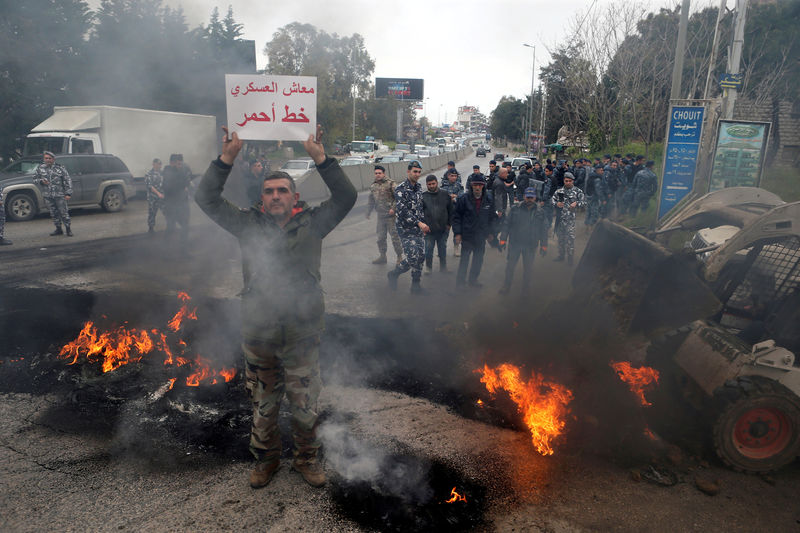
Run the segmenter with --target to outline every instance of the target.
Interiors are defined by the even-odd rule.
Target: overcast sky
[[[207,24],[212,9],[217,4],[222,18],[231,4],[236,21],[244,25],[244,38],[255,40],[258,68],[263,69],[267,62],[262,50],[277,29],[291,22],[309,23],[327,32],[342,35],[361,34],[375,63],[374,76],[423,78],[426,100],[425,113],[433,123],[452,122],[460,105],[472,105],[488,116],[504,94],[521,98],[530,93],[533,49],[524,47],[523,42],[536,46],[537,85],[538,69],[550,60],[548,49],[552,50],[570,36],[563,30],[591,10],[589,16],[605,8],[613,0],[405,0],[397,3],[362,0],[294,0],[287,2],[271,0],[229,0],[219,4],[217,0],[164,0],[167,5],[183,7],[189,25]],[[641,0],[649,10],[680,4],[680,0]],[[719,0],[692,0],[692,11],[711,5],[719,5]]]

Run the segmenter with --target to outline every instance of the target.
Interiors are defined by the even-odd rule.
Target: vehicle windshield
[[[23,153],[24,156],[41,154],[45,151],[49,151],[55,154],[60,154],[64,152],[65,137],[28,137],[25,143]]]
[[[289,161],[280,168],[285,169],[307,169],[309,166],[307,162],[301,161]]]
[[[410,151],[410,145],[406,144],[397,144],[395,147],[396,150],[401,151]]]
[[[514,167],[525,165],[523,164],[527,163],[531,161],[529,159],[519,158],[515,158],[512,163],[512,166],[516,166]]]
[[[33,173],[37,166],[42,162],[38,161],[22,160],[23,161],[18,161],[11,164],[4,169],[3,170],[4,173],[13,174],[26,174]]]
[[[374,143],[366,141],[359,142],[354,140],[351,144],[351,152],[370,152],[374,151]]]

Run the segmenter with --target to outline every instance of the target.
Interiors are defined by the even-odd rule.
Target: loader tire
[[[713,440],[716,453],[724,463],[738,471],[756,474],[774,471],[792,462],[800,450],[800,398],[778,382],[762,376],[742,376],[729,381],[715,392],[715,409],[717,413],[713,427]]]

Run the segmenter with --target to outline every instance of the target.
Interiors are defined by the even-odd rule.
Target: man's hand
[[[456,234],[455,236],[454,234],[454,243],[457,244],[461,244],[462,240],[462,236],[460,234]]]
[[[430,229],[428,225],[423,222],[419,222],[418,225],[418,227],[422,230],[423,234],[425,234],[430,233]]]
[[[65,200],[70,200],[71,198],[71,196],[69,195],[65,195]]]
[[[395,215],[395,211],[394,209],[390,209],[388,212],[388,213],[390,216],[394,216]]]
[[[564,207],[564,203],[562,202],[557,202],[557,204],[556,204],[558,208],[562,208]]]
[[[222,130],[226,133],[225,134],[222,140],[222,153],[219,160],[228,165],[233,166],[235,159],[243,146],[243,142],[235,131],[231,137],[229,137],[229,131],[226,126],[222,126]]]
[[[321,142],[322,136],[324,132],[321,125],[317,123],[316,137],[313,135],[309,135],[308,139],[302,143],[304,148],[316,165],[322,164],[325,160],[324,148]]]
[[[573,209],[577,207],[577,202],[574,202],[570,204],[570,208]]]

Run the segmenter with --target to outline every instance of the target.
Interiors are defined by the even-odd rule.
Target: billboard
[[[684,198],[693,188],[704,116],[705,107],[684,107],[672,106],[669,115],[669,128],[665,150],[663,176],[658,207],[658,220],[666,215],[668,211]]]
[[[409,100],[424,100],[424,93],[423,89],[424,83],[424,79],[398,78],[376,78],[375,84],[376,94],[376,98],[386,98],[392,96],[398,99]]]
[[[771,123],[743,121],[720,120],[710,180],[710,192],[724,188],[740,186],[759,187],[764,158]]]

